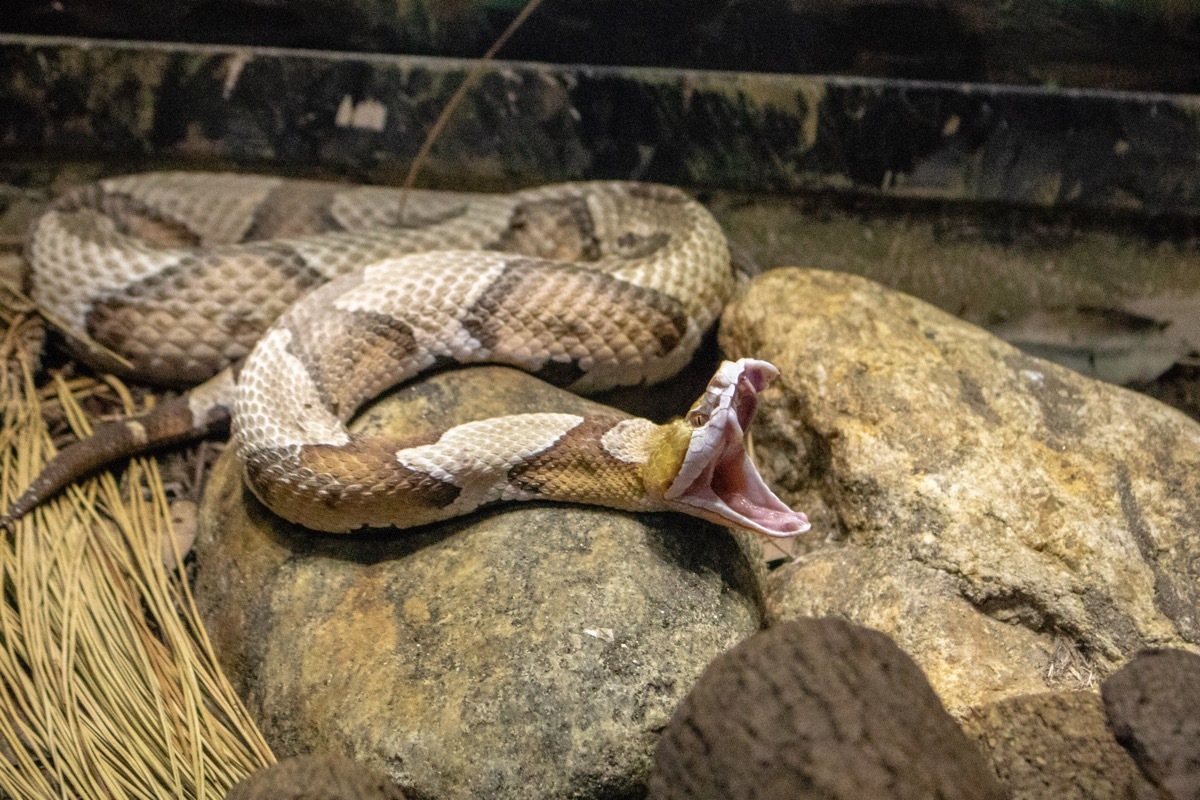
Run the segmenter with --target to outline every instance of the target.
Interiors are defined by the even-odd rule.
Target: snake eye
[[[686,421],[696,428],[702,427],[708,423],[710,418],[709,414],[703,411],[696,409],[692,409],[686,416]]]

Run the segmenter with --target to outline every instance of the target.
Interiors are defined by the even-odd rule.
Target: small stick
[[[452,115],[461,103],[467,91],[477,81],[489,62],[540,4],[543,0],[530,0],[521,10],[505,30],[471,69],[449,100],[427,135],[411,166],[404,182],[404,189],[413,189],[418,176],[429,156],[433,145],[440,135]]]

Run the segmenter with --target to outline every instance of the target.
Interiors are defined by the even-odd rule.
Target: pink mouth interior
[[[791,509],[778,498],[765,483],[744,448],[744,431],[751,421],[757,406],[757,393],[771,379],[759,371],[748,368],[739,375],[729,407],[715,411],[703,430],[696,433],[705,437],[704,448],[696,453],[689,452],[688,458],[707,458],[704,467],[685,489],[672,488],[668,493],[672,502],[686,506],[688,512],[721,524],[738,527],[773,537],[792,537],[809,530],[811,526],[806,515]]]

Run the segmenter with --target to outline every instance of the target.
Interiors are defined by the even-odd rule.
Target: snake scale
[[[432,436],[394,442],[350,433],[345,424],[361,405],[390,387],[445,363],[497,363],[515,366],[577,392],[664,380],[684,366],[736,287],[724,234],[708,211],[677,188],[629,182],[566,183],[506,194],[412,191],[250,175],[162,172],[108,179],[69,191],[35,221],[28,239],[31,296],[70,334],[97,342],[127,361],[119,365],[94,349],[79,348],[84,359],[149,383],[197,387],[138,418],[109,423],[62,451],[11,508],[5,522],[16,519],[79,476],[121,456],[230,429],[248,486],[275,513],[311,528],[337,533],[379,526],[406,528],[456,516],[497,501],[548,499],[643,511],[673,510],[771,536],[793,536],[809,528],[808,520],[771,493],[742,446],[760,393],[778,373],[769,363],[750,359],[724,363],[686,417],[665,425],[610,414],[520,413],[459,425]]]

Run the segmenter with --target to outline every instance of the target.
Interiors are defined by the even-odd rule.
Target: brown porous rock
[[[945,710],[917,665],[885,635],[833,617],[790,621],[752,636],[713,661],[677,710],[659,742],[649,789],[652,800],[784,800],[833,800],[998,799],[1004,796],[984,759]]]
[[[312,754],[285,759],[250,775],[234,786],[226,795],[226,800],[404,800],[405,796],[390,780],[363,764],[345,757],[329,754]]]
[[[1103,683],[1101,691],[1110,727],[1118,741],[1125,747],[1146,777],[1170,800],[1200,800],[1200,656],[1183,650],[1153,649],[1141,653]]]

